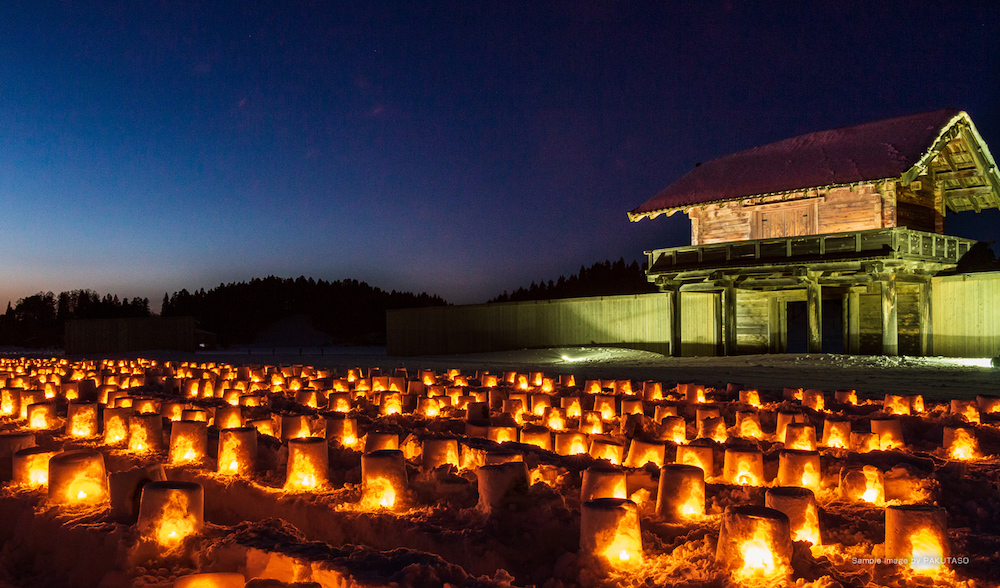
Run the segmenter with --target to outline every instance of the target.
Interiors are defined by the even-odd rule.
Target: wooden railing
[[[829,261],[865,258],[900,259],[956,263],[976,241],[969,239],[901,228],[890,228],[851,232],[730,242],[646,251],[648,266],[647,274],[652,275],[657,273],[696,268],[816,261]]]

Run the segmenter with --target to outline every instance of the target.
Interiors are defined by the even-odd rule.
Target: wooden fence
[[[121,352],[155,350],[166,350],[195,351],[196,345],[195,331],[196,321],[194,317],[174,317],[164,318],[145,318],[72,320],[67,322],[65,328],[65,353],[69,355],[95,353]]]

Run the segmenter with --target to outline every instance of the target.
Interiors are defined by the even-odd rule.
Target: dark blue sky
[[[609,258],[639,259],[644,249],[687,244],[687,219],[681,215],[629,224],[626,214],[697,163],[798,134],[942,107],[967,109],[987,142],[1000,152],[1000,17],[993,2],[601,2],[597,3],[459,2],[212,2],[6,2],[0,9],[0,304],[44,290],[86,289],[150,298],[156,308],[163,293],[267,276],[362,279],[382,288],[434,292],[455,303],[481,302],[499,293]],[[948,233],[1000,241],[1000,213],[948,216]]]

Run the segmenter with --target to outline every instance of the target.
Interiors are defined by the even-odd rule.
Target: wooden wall
[[[718,317],[721,311],[721,299],[719,293],[703,292],[683,292],[681,301],[682,339],[682,356],[686,357],[699,356],[713,356],[717,354],[721,336],[720,323]]]
[[[1000,354],[1000,272],[985,272],[932,278],[933,355],[960,357],[994,357]]]
[[[387,312],[387,354],[399,356],[451,354],[567,346],[606,345],[642,349],[669,354],[670,329],[668,296],[657,293],[641,295],[581,298],[545,301],[535,301],[393,310]],[[688,304],[690,295],[684,294],[683,304]],[[699,306],[692,303],[692,313]],[[700,331],[690,336],[701,337]]]
[[[196,347],[196,319],[192,317],[172,317],[166,318],[155,317],[151,318],[70,320],[65,324],[65,353],[69,355],[156,350],[176,350],[194,352]]]

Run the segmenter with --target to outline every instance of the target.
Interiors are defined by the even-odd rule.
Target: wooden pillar
[[[920,351],[922,356],[929,356],[933,354],[932,304],[932,280],[928,278],[920,284],[918,299],[919,327],[920,337]]]
[[[782,299],[774,294],[768,301],[768,353],[783,353],[787,350],[786,342],[786,323],[785,314],[787,311]]]
[[[897,292],[895,274],[887,274],[880,277],[879,281],[881,292],[882,348],[882,354],[892,356],[898,355],[898,330],[897,307]]]
[[[737,355],[737,310],[736,289],[732,282],[726,282],[721,291],[722,298],[721,303],[723,350],[725,355]]]
[[[822,304],[821,287],[815,278],[806,279],[807,325],[807,353],[821,353],[823,337],[822,328]]]
[[[847,294],[845,308],[846,317],[844,322],[846,332],[845,339],[845,351],[850,354],[861,354],[860,335],[860,293],[852,290]]]
[[[671,356],[680,357],[682,344],[681,335],[681,297],[680,285],[676,285],[667,290],[666,292],[669,299],[670,315],[669,319],[670,323],[669,347]]]

